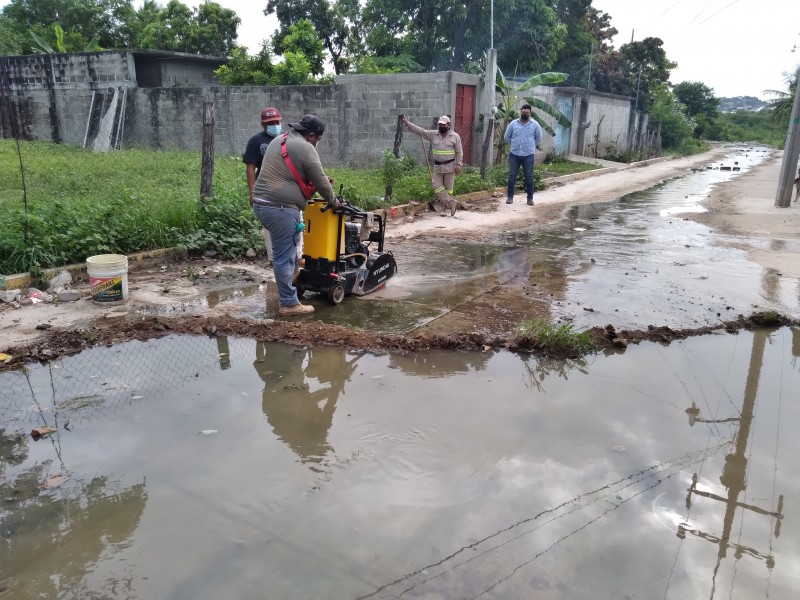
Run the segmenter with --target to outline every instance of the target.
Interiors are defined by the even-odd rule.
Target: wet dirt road
[[[331,348],[291,347],[223,337],[179,336],[96,349],[19,372],[0,372],[0,597],[102,598],[530,598],[573,600],[604,598],[752,598],[793,599],[800,588],[800,442],[794,432],[800,424],[800,328],[699,337],[665,346],[646,342],[631,350],[572,361],[527,358],[506,352],[439,352],[377,355]],[[36,442],[26,432],[47,423],[59,431]]]

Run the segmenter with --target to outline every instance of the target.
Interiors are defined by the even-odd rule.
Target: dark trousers
[[[534,168],[535,154],[524,156],[519,156],[509,152],[508,160],[509,164],[508,189],[508,197],[513,199],[517,176],[520,166],[522,166],[525,179],[525,187],[527,195],[527,199],[531,200],[534,194],[534,183],[533,172]]]

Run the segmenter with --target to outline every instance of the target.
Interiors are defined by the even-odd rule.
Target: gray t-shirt
[[[268,146],[253,192],[253,198],[295,206],[302,211],[308,203],[297,182],[282,156],[281,146],[284,136],[279,134]],[[303,180],[314,185],[319,193],[325,201],[332,202],[334,198],[334,191],[325,174],[315,147],[296,131],[292,130],[288,134],[286,146],[289,157]]]

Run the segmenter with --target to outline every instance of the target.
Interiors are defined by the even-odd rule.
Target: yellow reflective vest
[[[462,144],[460,136],[456,133],[451,128],[445,136],[441,135],[438,130],[426,130],[409,122],[407,125],[410,131],[431,142],[434,161],[434,171],[441,173],[447,173],[454,172],[456,168],[462,169],[463,164],[463,155]]]

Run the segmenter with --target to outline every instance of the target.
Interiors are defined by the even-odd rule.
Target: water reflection
[[[450,351],[426,352],[402,354],[394,354],[390,356],[390,367],[400,369],[406,374],[429,378],[439,378],[472,371],[483,371],[493,353],[489,352],[482,353]]]
[[[544,361],[503,352],[376,355],[197,336],[174,337],[95,350],[49,366],[30,366],[30,388],[21,374],[0,374],[0,597],[281,598],[551,598],[555,600],[636,597],[672,599],[719,597],[755,598],[770,577],[770,598],[794,598],[798,557],[798,448],[800,328],[704,337],[663,346],[644,342],[621,353],[578,361]],[[20,432],[67,402],[73,429],[36,442]],[[74,396],[103,392],[105,382],[130,385],[126,398],[79,407]],[[33,392],[44,411],[18,422]]]
[[[51,463],[45,462],[23,472],[13,479],[0,482],[0,497],[5,499],[5,508],[0,513],[3,526],[0,550],[0,596],[7,594],[12,598],[88,597],[81,593],[87,591],[84,580],[89,577],[100,559],[113,554],[115,549],[127,542],[138,526],[148,499],[144,482],[126,488],[103,477],[96,477],[87,483],[70,481],[67,473],[51,474]],[[126,577],[111,577],[89,588],[116,597],[129,597],[136,574],[128,572]]]
[[[337,349],[325,348],[295,348],[288,351],[278,345],[257,341],[253,366],[264,384],[262,395],[262,410],[277,437],[291,448],[313,471],[321,471],[321,465],[327,455],[334,452],[326,440],[332,423],[337,401],[354,373],[358,360],[364,353],[351,355]]]
[[[727,556],[729,549],[733,549],[736,562],[746,555],[763,561],[769,572],[775,567],[775,558],[771,550],[773,536],[779,538],[783,515],[784,497],[773,489],[772,497],[767,508],[739,500],[747,488],[748,459],[747,454],[753,422],[758,389],[764,358],[764,350],[769,337],[769,331],[761,329],[754,332],[753,343],[740,416],[735,420],[740,423],[735,436],[734,451],[726,454],[719,481],[728,493],[724,496],[698,488],[698,473],[694,472],[686,499],[687,515],[686,520],[678,525],[677,535],[683,541],[688,534],[712,543],[718,547],[712,578],[711,598],[715,596],[717,578],[722,562]],[[765,533],[767,549],[761,552],[754,547],[740,543],[741,535],[736,540],[732,540],[734,519],[739,509],[770,518],[768,528]],[[724,509],[723,525],[720,535],[689,526],[689,515],[696,496],[720,502]]]

